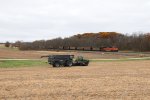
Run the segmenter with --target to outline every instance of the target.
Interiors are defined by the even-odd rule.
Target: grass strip
[[[17,68],[26,67],[30,67],[41,66],[46,65],[46,61],[36,60],[1,60],[0,63],[0,68]]]
[[[137,61],[141,60],[139,61],[144,60],[150,60],[150,57],[144,57],[142,58],[128,58],[114,59],[90,59],[91,62],[108,62],[121,61]]]

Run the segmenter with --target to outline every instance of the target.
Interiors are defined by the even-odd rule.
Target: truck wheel
[[[85,66],[88,66],[89,63],[86,63]]]
[[[71,67],[73,65],[72,62],[68,62],[67,61],[66,66]]]
[[[80,66],[85,66],[85,63],[80,63]]]
[[[57,62],[56,61],[53,65],[53,67],[60,67],[60,64]]]
[[[89,63],[83,63],[80,65],[84,66],[88,66]]]

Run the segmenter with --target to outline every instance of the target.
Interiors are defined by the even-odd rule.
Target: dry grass
[[[86,67],[75,67],[67,68],[69,67],[61,68],[54,68],[47,66],[48,67],[34,68],[27,68],[1,69],[0,72],[0,99],[8,100],[19,99],[28,100],[32,99],[45,100],[105,100],[103,99],[110,100],[115,100],[113,99],[122,100],[149,100],[150,98],[150,61],[138,61],[140,62],[132,61],[128,61],[124,62],[111,62],[91,63],[90,66]]]

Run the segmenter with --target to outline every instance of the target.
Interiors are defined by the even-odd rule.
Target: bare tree
[[[50,40],[41,40],[28,43],[18,42],[20,43],[20,47],[18,47],[22,50],[42,50],[59,49],[60,47],[64,47],[69,49],[71,47],[75,47],[73,48],[80,47],[90,47],[97,48],[104,47],[115,46],[119,48],[121,50],[125,50],[142,51],[150,51],[150,33],[137,33],[129,35],[128,34],[124,34],[113,32],[100,32],[98,33],[88,33],[75,35],[67,38],[61,39],[63,38],[58,38]]]
[[[5,47],[10,47],[11,43],[7,41],[5,44]]]

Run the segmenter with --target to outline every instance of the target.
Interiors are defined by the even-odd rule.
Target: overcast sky
[[[129,33],[141,31],[146,32],[150,32],[150,0],[0,0],[0,42],[21,40],[26,41],[38,40],[45,39],[50,39],[58,37],[66,37],[71,36],[78,33],[90,32],[111,31],[126,33]]]

